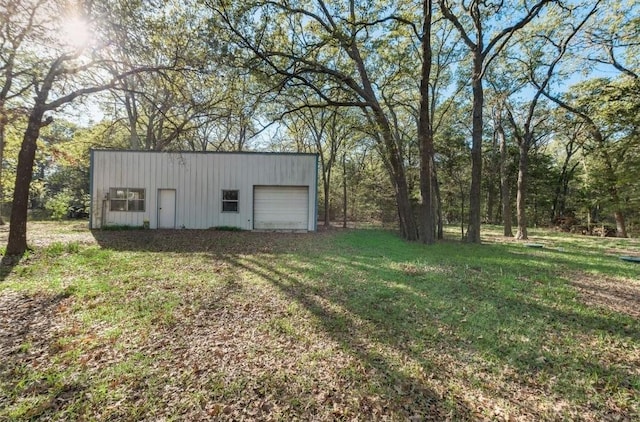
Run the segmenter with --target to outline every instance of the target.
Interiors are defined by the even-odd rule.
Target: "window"
[[[223,190],[222,209],[223,212],[238,212],[238,190]]]
[[[145,190],[136,188],[110,188],[109,193],[110,207],[110,211],[145,211]]]

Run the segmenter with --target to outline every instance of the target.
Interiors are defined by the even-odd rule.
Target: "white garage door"
[[[254,186],[254,229],[273,230],[308,230],[308,187],[290,186]]]

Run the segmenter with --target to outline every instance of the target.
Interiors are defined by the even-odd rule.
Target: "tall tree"
[[[503,107],[500,106],[496,109],[494,117],[495,135],[498,139],[499,145],[500,162],[499,167],[503,224],[503,236],[513,237],[512,226],[512,214],[510,181],[507,169],[508,155],[508,150],[507,139],[504,127]]]
[[[572,15],[579,13],[578,7],[567,10],[563,8],[558,8],[547,15],[548,20],[553,20],[557,22],[552,29],[526,34],[519,45],[521,50],[526,57],[523,61],[525,65],[525,71],[529,78],[534,81],[535,89],[532,98],[520,108],[527,111],[521,115],[521,122],[517,122],[516,113],[512,107],[507,109],[507,115],[513,127],[513,132],[519,147],[518,173],[516,206],[517,210],[517,227],[516,239],[523,240],[528,239],[527,228],[526,203],[528,161],[529,151],[539,137],[537,133],[538,127],[545,120],[548,113],[543,112],[540,116],[536,116],[543,93],[547,88],[555,75],[556,69],[567,51],[571,42],[596,12],[600,1],[596,1],[576,23],[572,22]],[[546,63],[542,52],[550,45],[553,50],[549,55]]]
[[[433,199],[434,193],[434,147],[431,102],[432,93],[430,89],[432,64],[432,46],[431,42],[432,30],[432,15],[433,9],[432,0],[423,0],[423,19],[421,39],[422,59],[420,86],[420,109],[418,123],[418,138],[420,149],[420,190],[422,198],[421,218],[422,236],[422,242],[430,244],[435,242],[435,232],[433,211],[434,207]]]
[[[379,144],[393,184],[402,236],[410,240],[417,240],[418,232],[413,210],[403,154],[403,146],[394,129],[392,115],[386,104],[381,84],[390,79],[388,75],[377,73],[377,67],[396,72],[389,62],[384,62],[384,51],[374,38],[387,32],[393,33],[401,26],[413,27],[412,23],[402,16],[403,11],[397,7],[385,6],[351,0],[345,8],[320,0],[312,4],[286,1],[260,1],[247,6],[232,5],[225,1],[208,1],[210,8],[215,12],[218,22],[231,32],[238,47],[248,53],[247,62],[275,82],[274,87],[282,91],[292,87],[303,87],[316,95],[318,105],[356,107],[366,111],[377,129]]]
[[[44,0],[33,2],[23,2],[19,0],[0,0],[0,145],[0,225],[4,224],[2,213],[4,202],[4,191],[2,187],[2,177],[7,127],[17,116],[16,110],[18,105],[11,106],[12,101],[18,99],[31,87],[32,79],[23,77],[27,74],[27,69],[16,62],[25,58],[24,45],[32,41],[36,13],[44,2]]]
[[[562,109],[558,109],[553,115],[553,124],[556,128],[557,144],[553,146],[557,149],[554,155],[559,159],[557,162],[558,167],[557,178],[554,189],[554,195],[550,217],[550,221],[555,222],[573,216],[574,210],[568,207],[570,183],[574,180],[581,161],[575,158],[581,151],[586,137],[589,135],[585,129],[585,122],[575,119],[571,114],[567,115]]]
[[[601,102],[594,104],[593,99],[606,97],[605,92],[609,81],[604,78],[583,83],[570,95],[561,96],[547,91],[541,91],[545,96],[563,109],[571,113],[584,122],[592,140],[591,153],[599,159],[602,176],[601,179],[604,184],[603,188],[607,194],[613,210],[614,219],[616,224],[616,236],[621,237],[627,237],[627,232],[617,166],[623,161],[624,149],[620,150],[619,145],[615,142],[616,136],[615,131],[607,132],[606,122],[601,120],[598,112]],[[583,95],[575,95],[584,90]]]
[[[503,1],[495,2],[486,2],[475,0],[454,5],[450,0],[439,0],[440,8],[442,13],[446,19],[450,20],[459,32],[464,43],[470,51],[472,56],[472,73],[471,82],[473,94],[472,127],[472,147],[471,151],[472,163],[469,220],[466,237],[467,241],[475,243],[480,243],[481,203],[482,151],[484,94],[483,89],[483,77],[492,60],[502,51],[516,31],[524,27],[538,15],[545,5],[554,0],[541,0],[530,5],[526,1],[524,7]],[[491,22],[506,20],[512,21],[502,29],[492,28]],[[525,13],[517,13],[523,9]]]
[[[290,117],[296,119],[300,119],[311,139],[313,146],[319,157],[322,177],[324,226],[330,226],[330,212],[332,172],[339,157],[339,152],[350,128],[347,126],[348,120],[340,115],[339,109],[333,108],[306,108],[302,107]]]
[[[102,91],[114,86],[114,79],[104,77],[106,44],[91,40],[88,35],[98,33],[90,26],[98,21],[93,19],[97,10],[81,2],[53,1],[41,2],[30,2],[26,0],[22,4],[30,4],[35,8],[31,33],[34,41],[24,46],[31,51],[38,51],[37,61],[22,61],[21,64],[34,83],[29,88],[33,91],[31,99],[25,92],[21,99],[23,107],[27,109],[27,124],[22,139],[18,160],[8,242],[6,251],[7,255],[21,255],[26,251],[27,245],[26,230],[29,190],[33,174],[33,165],[37,148],[37,142],[41,129],[53,122],[53,114],[62,107],[85,95]],[[120,77],[145,70],[143,67],[123,73]],[[38,46],[38,41],[43,44],[46,48]]]
[[[135,3],[124,5],[124,10],[110,3],[105,6],[112,13],[124,15],[120,26],[130,26],[135,29],[135,35],[129,35],[127,31],[115,31],[112,35],[122,47],[118,52],[118,60],[110,63],[110,72],[116,77],[135,63],[151,63],[158,64],[174,59],[176,67],[156,73],[137,73],[121,79],[115,89],[110,90],[117,106],[105,111],[116,124],[123,124],[130,131],[130,148],[136,150],[197,149],[204,144],[201,136],[198,142],[194,141],[199,135],[206,135],[211,129],[210,122],[219,122],[226,118],[232,108],[227,100],[232,81],[227,78],[217,50],[211,47],[208,40],[201,36],[207,21],[191,1],[170,3],[153,3],[146,7],[136,7]],[[218,87],[225,83],[228,89],[222,90]],[[210,142],[204,142],[206,148]]]

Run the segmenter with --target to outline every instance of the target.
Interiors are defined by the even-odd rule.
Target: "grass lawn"
[[[32,223],[29,229],[34,249],[17,266],[0,268],[0,420],[453,420],[638,420],[640,416],[640,264],[620,261],[619,255],[640,255],[638,239],[591,238],[532,229],[531,242],[545,246],[536,249],[499,236],[499,228],[486,228],[481,246],[446,240],[433,246],[405,243],[393,233],[379,230],[333,230],[304,234],[229,232],[206,230],[93,232],[75,223],[54,224]],[[449,238],[458,236],[452,227]]]

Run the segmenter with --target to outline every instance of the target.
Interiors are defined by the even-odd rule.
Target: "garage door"
[[[254,229],[273,230],[308,230],[308,187],[290,186],[254,186]]]

